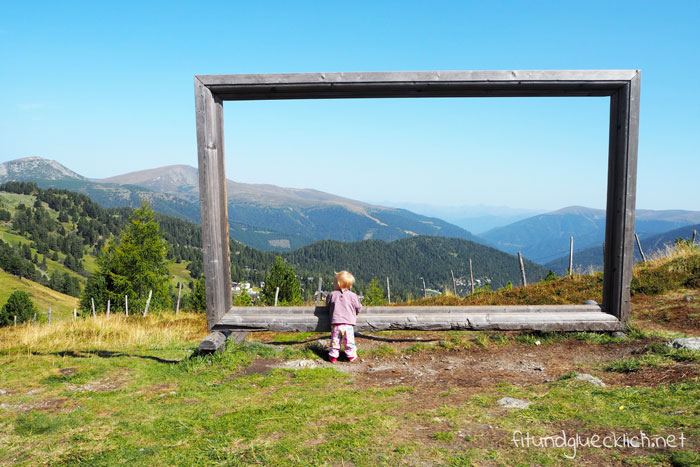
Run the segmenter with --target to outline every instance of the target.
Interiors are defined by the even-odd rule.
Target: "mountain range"
[[[524,257],[542,265],[569,254],[570,237],[574,235],[574,252],[597,247],[602,253],[605,231],[605,211],[579,206],[572,206],[552,212],[531,217],[481,234],[487,242],[505,252],[514,253],[521,251]],[[642,238],[690,225],[700,223],[700,211],[666,210],[657,211],[637,209],[636,214],[635,231]]]
[[[248,184],[227,180],[230,233],[234,239],[260,250],[291,251],[319,240],[334,240],[351,242],[371,239],[389,241],[421,235],[460,238],[490,246],[511,254],[521,251],[525,258],[561,272],[564,259],[568,268],[569,238],[574,235],[575,263],[584,269],[597,264],[596,255],[601,254],[605,228],[605,210],[572,206],[548,213],[532,215],[526,211],[502,207],[465,206],[452,208],[431,206],[426,204],[399,204],[404,207],[412,207],[422,213],[441,213],[452,220],[482,218],[488,224],[501,224],[509,219],[520,219],[507,225],[501,225],[476,236],[468,230],[436,217],[419,214],[401,207],[389,207],[350,199],[312,189],[287,188],[264,184]],[[89,179],[57,162],[38,157],[30,157],[0,163],[0,182],[12,180],[32,181],[44,188],[61,188],[85,194],[103,207],[138,207],[144,198],[156,211],[200,223],[198,169],[185,165],[175,165],[134,172],[102,179]],[[639,209],[636,218],[636,232],[643,239],[687,226],[700,223],[700,211],[666,210],[657,211]]]
[[[256,248],[268,250],[291,250],[317,240],[332,239],[343,241],[356,241],[374,239],[389,241],[417,235],[443,236],[480,241],[468,231],[440,219],[419,215],[407,210],[374,205],[310,189],[287,188],[262,184],[247,184],[226,180],[231,237]],[[196,222],[200,222],[198,180],[197,168],[184,165],[176,165],[129,173],[100,180],[90,180],[56,162],[38,157],[30,157],[10,161],[0,164],[0,182],[12,180],[32,181],[42,188],[61,188],[85,194],[104,207],[137,207],[143,197],[158,211]]]

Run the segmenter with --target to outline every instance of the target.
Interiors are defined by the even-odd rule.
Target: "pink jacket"
[[[331,316],[331,325],[343,324],[356,325],[356,316],[361,310],[362,306],[358,296],[349,290],[334,290],[327,295],[326,299],[327,309]]]

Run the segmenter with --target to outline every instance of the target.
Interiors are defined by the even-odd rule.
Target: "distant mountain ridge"
[[[272,185],[239,183],[227,179],[229,218],[232,237],[256,248],[270,250],[288,250],[322,239],[353,241],[369,239],[393,240],[416,235],[432,235],[461,238],[479,242],[479,239],[466,230],[438,219],[419,215],[403,209],[382,207],[310,189],[285,188]],[[30,165],[23,159],[2,163],[0,166],[23,166],[23,170],[6,170],[6,176],[0,176],[0,182],[11,180],[35,181],[39,186],[68,189],[86,194],[105,207],[138,206],[141,198],[147,199],[157,211],[199,223],[199,210],[198,171],[193,167],[178,165],[133,172],[100,180],[88,180],[55,162],[33,157]]]
[[[87,180],[86,178],[70,170],[56,161],[36,156],[19,159],[13,160],[0,164],[0,182],[13,180],[17,180],[31,173],[34,177],[50,180],[57,180],[72,179]]]
[[[605,233],[605,211],[579,206],[571,206],[556,211],[531,217],[484,233],[480,236],[504,252],[515,253],[520,250],[524,256],[542,265],[568,254],[570,237],[574,235],[574,251],[602,247]],[[636,212],[635,230],[641,238],[700,222],[700,211],[668,210],[658,211],[641,209]]]

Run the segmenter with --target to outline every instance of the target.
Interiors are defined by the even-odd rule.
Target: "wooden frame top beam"
[[[206,75],[197,75],[196,79],[223,100],[325,99],[342,98],[455,97],[533,97],[610,96],[626,85],[639,74],[639,70],[530,70],[526,71],[449,71],[393,72],[312,73],[275,74]]]

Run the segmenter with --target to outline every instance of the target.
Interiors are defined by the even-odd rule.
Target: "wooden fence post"
[[[146,304],[145,309],[143,315],[145,317],[147,315],[150,304],[150,303],[152,296],[152,289],[149,290],[149,295]]]
[[[636,242],[643,262],[646,262],[646,258],[641,245],[640,240],[637,233],[633,234],[635,235]]]
[[[33,323],[36,323],[37,315],[37,313],[34,313],[33,319]]]
[[[49,306],[48,311],[48,324],[50,327],[51,323],[52,310],[51,306]]]
[[[572,277],[573,275],[573,246],[574,238],[572,235],[570,238],[570,249],[569,268],[569,276]]]
[[[453,283],[454,293],[455,291],[455,296],[458,296],[458,294],[456,282],[453,271],[451,268],[451,274]]]
[[[391,304],[391,300],[390,289],[389,277],[387,275],[386,280],[387,286],[387,290],[388,304]]]
[[[110,315],[110,299],[108,299],[106,312],[106,316],[109,317]]]
[[[474,294],[475,290],[474,280],[473,275],[472,260],[473,259],[469,258],[470,277],[471,293],[472,294]]]
[[[425,283],[424,277],[421,277],[422,282],[423,286],[424,298],[427,298],[426,284]]]
[[[73,315],[73,319],[76,320],[77,318],[77,310],[78,309],[74,308]]]
[[[527,282],[526,277],[523,260],[522,255],[520,251],[518,251],[518,255],[521,273],[522,279],[522,284],[523,286],[527,286]]]
[[[179,282],[178,293],[178,295],[176,307],[176,311],[175,315],[177,316],[179,312],[180,303],[182,287],[182,282]]]
[[[96,319],[96,311],[95,307],[94,298],[91,297],[91,301],[92,309],[93,318]]]
[[[275,297],[274,306],[277,307],[278,305],[278,299],[279,291],[279,287],[276,287]]]
[[[16,327],[17,323],[17,317],[18,316],[14,315],[14,327]]]
[[[126,317],[130,316],[129,315],[128,300],[128,295],[125,295],[125,309]]]
[[[693,231],[693,235],[692,240],[693,244],[696,243],[697,234],[697,230],[695,228]]]

